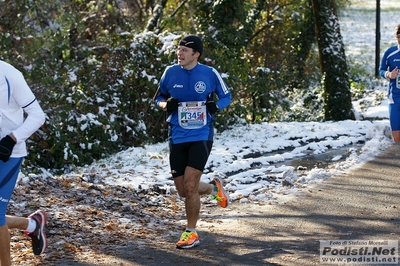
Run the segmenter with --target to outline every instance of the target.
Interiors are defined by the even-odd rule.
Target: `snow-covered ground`
[[[371,71],[371,76],[374,76],[375,64],[375,60],[376,6],[376,0],[353,0],[350,8],[340,12],[340,21],[341,33],[346,46],[346,54],[348,59],[362,65],[367,69]],[[388,47],[396,44],[396,41],[394,32],[395,28],[400,22],[398,19],[398,13],[400,9],[398,2],[393,0],[380,1],[381,14],[380,27],[381,42],[380,43],[381,56]]]
[[[276,202],[296,195],[296,193],[316,184],[321,180],[349,171],[374,157],[380,152],[393,143],[387,118],[387,100],[366,110],[361,109],[363,99],[354,102],[354,107],[357,112],[357,117],[371,117],[384,119],[316,123],[316,122],[267,123],[238,127],[216,134],[215,142],[202,180],[208,183],[216,173],[223,177],[232,200],[243,202]],[[109,159],[96,162],[89,166],[80,168],[75,173],[68,173],[69,177],[76,175],[85,180],[95,177],[94,182],[112,185],[127,186],[138,189],[144,189],[159,186],[170,194],[174,189],[173,182],[170,177],[167,142],[143,147],[134,147],[116,154]],[[371,79],[374,79],[375,47],[375,12],[373,12],[375,1],[355,1],[351,8],[342,13],[340,21],[348,59],[362,63],[371,73]],[[383,9],[381,29],[381,45],[382,49],[395,43],[393,28],[400,22],[397,18],[399,12],[383,11],[397,5],[397,0],[381,0]],[[324,155],[324,167],[319,167],[319,163],[304,165],[299,164],[299,159]],[[382,86],[376,88],[376,93],[384,93],[386,82],[382,80]],[[42,178],[52,178],[51,173]],[[28,180],[27,176],[21,176],[22,180]],[[371,11],[363,10],[367,6]],[[367,97],[376,97],[374,93]],[[298,161],[295,166],[292,161]]]

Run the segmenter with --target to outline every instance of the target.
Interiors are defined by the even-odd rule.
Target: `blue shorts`
[[[10,158],[6,163],[0,160],[0,226],[6,225],[6,214],[11,196],[14,190],[15,186],[19,173],[23,160],[23,158]]]
[[[400,103],[393,103],[389,104],[389,118],[390,122],[391,130],[394,131],[400,130]]]

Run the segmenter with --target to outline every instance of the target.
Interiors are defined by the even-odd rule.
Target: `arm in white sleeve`
[[[22,125],[12,132],[17,141],[17,143],[25,141],[28,138],[35,132],[44,124],[45,120],[45,115],[37,100],[35,98],[35,100],[23,108],[24,112],[27,113],[27,117]]]

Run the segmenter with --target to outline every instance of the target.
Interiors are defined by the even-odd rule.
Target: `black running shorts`
[[[188,165],[189,166],[198,170],[203,171],[206,164],[213,145],[213,141],[199,141],[195,142],[190,142],[170,145],[170,165],[173,178],[184,175],[185,169]]]

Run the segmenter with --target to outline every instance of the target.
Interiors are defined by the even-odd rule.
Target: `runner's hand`
[[[166,107],[167,111],[171,111],[169,112],[176,110],[178,107],[179,102],[178,99],[171,97],[172,98],[168,98],[167,101]]]
[[[207,102],[206,103],[206,104],[208,111],[210,114],[214,114],[218,112],[219,112],[219,108],[217,104],[213,101],[209,101]]]
[[[12,153],[12,151],[16,143],[15,142],[8,134],[7,136],[6,136],[0,140],[0,160],[4,161],[2,162],[7,162],[9,159]]]

